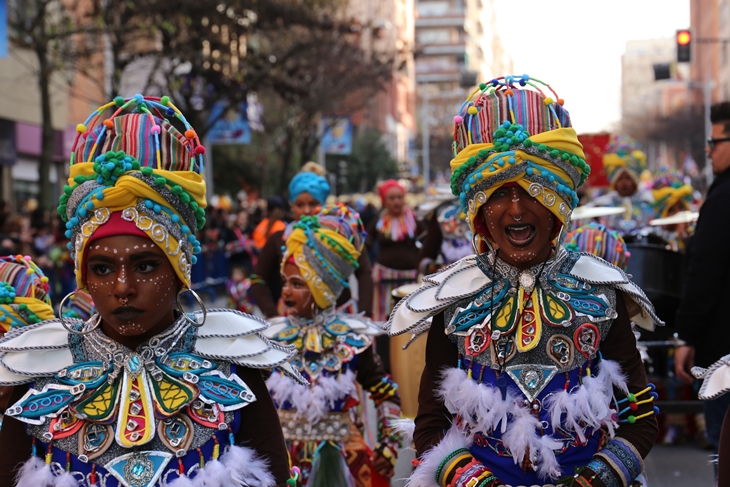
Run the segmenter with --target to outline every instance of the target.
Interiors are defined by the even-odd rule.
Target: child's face
[[[245,278],[245,274],[242,269],[238,268],[234,268],[232,272],[232,277],[233,281],[238,282],[242,282]]]
[[[312,318],[312,304],[314,303],[311,291],[296,265],[292,263],[286,263],[283,270],[282,277],[282,297],[287,315],[294,316],[299,316],[307,318]]]

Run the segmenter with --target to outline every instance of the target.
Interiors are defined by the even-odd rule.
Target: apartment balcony
[[[415,29],[422,28],[445,27],[463,27],[465,23],[465,16],[463,15],[450,14],[446,16],[422,17],[415,20]]]
[[[461,74],[459,71],[455,71],[451,72],[442,71],[440,72],[432,72],[416,73],[416,84],[429,83],[438,83],[453,82],[458,83],[461,78]]]
[[[417,56],[430,55],[462,55],[466,54],[466,45],[462,43],[457,44],[417,44],[416,49]]]

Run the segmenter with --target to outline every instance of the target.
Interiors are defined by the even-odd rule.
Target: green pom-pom
[[[561,159],[565,161],[567,161],[570,157],[571,156],[567,153],[562,153],[561,155]]]
[[[74,178],[74,182],[78,183],[76,184],[81,184],[85,182],[86,180],[87,179],[83,176],[75,176]]]
[[[161,97],[160,102],[163,106],[168,106],[170,102],[170,100],[169,96],[166,95]]]
[[[559,156],[559,151],[555,149],[554,149],[549,152],[551,157],[556,158]]]
[[[105,179],[109,179],[111,176],[111,174],[109,170],[105,169],[104,168],[101,172],[102,177]]]
[[[20,304],[19,307],[20,310],[24,311],[28,309],[28,306],[25,304]]]
[[[476,163],[477,162],[477,158],[476,156],[472,156],[468,158],[466,162],[468,165],[472,165]]]
[[[176,195],[176,196],[180,196],[183,192],[183,188],[181,186],[177,185],[172,188],[172,193]]]
[[[114,98],[114,100],[115,104],[119,107],[121,107],[124,103],[125,102],[123,97],[119,96],[118,96]]]
[[[67,205],[63,204],[58,206],[57,211],[64,221],[67,221],[66,213]]]
[[[205,210],[202,208],[198,207],[195,211],[196,218],[203,218],[205,215]]]
[[[529,139],[525,139],[523,142],[523,144],[525,148],[529,148],[533,146],[533,142]]]
[[[186,205],[190,203],[191,199],[190,195],[186,193],[184,193],[180,195],[180,197],[181,201]]]
[[[60,202],[61,204],[65,204],[68,202],[69,196],[70,195],[64,194],[60,196]]]
[[[198,220],[198,229],[202,229],[205,226],[206,222],[206,218],[202,218]]]
[[[141,170],[142,174],[146,176],[150,176],[154,173],[153,172],[152,168],[148,167],[142,167]]]
[[[537,146],[538,152],[543,153],[546,151],[546,146],[544,144],[540,144]]]
[[[191,201],[190,203],[190,207],[195,211],[197,211],[199,207],[198,203],[194,201]]]
[[[506,133],[506,132],[503,128],[499,128],[493,134],[495,138],[499,138],[503,137]]]
[[[477,154],[478,157],[483,159],[487,157],[489,153],[486,149],[481,149],[483,150],[479,150]]]
[[[135,170],[139,170],[140,168],[141,167],[139,162],[135,160],[131,163],[132,165],[132,169]],[[151,170],[150,171],[151,173]]]
[[[166,178],[162,177],[159,177],[155,179],[155,185],[159,187],[165,186],[167,181]]]
[[[72,186],[64,185],[64,194],[69,196],[72,194],[73,190]]]
[[[124,170],[125,169],[117,167],[119,168],[114,169],[113,174],[116,176],[121,176],[124,174]]]

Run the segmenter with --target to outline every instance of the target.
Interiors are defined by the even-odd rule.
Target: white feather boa
[[[437,393],[449,411],[467,423],[473,436],[476,432],[488,434],[498,430],[502,435],[502,441],[512,454],[515,464],[520,464],[529,451],[529,459],[537,469],[537,474],[544,478],[557,479],[560,475],[560,469],[554,451],[562,448],[562,443],[549,436],[543,436],[538,433],[540,422],[523,404],[524,397],[515,389],[508,389],[504,400],[500,390],[493,386],[476,382],[468,377],[465,371],[453,368],[444,371],[442,381]],[[604,360],[600,363],[596,376],[583,377],[583,385],[575,388],[572,392],[560,391],[549,395],[543,405],[546,410],[553,429],[560,427],[575,432],[581,441],[585,441],[587,428],[595,429],[605,426],[613,438],[617,424],[612,417],[616,411],[611,408],[614,387],[627,393],[626,379],[616,361]]]
[[[276,482],[269,470],[268,462],[262,458],[251,448],[236,446],[229,446],[219,460],[211,460],[191,478],[181,477],[164,483],[165,487],[276,487]],[[50,467],[39,457],[35,456],[29,459],[21,468],[17,477],[17,487],[75,487],[79,485],[78,480],[70,473],[64,472],[56,477]]]
[[[289,402],[300,415],[306,417],[309,422],[316,423],[326,416],[332,409],[337,401],[348,396],[357,396],[356,376],[350,369],[336,377],[321,377],[308,386],[299,384],[289,377],[279,373],[273,373],[266,382],[272,397],[279,405]]]
[[[423,454],[421,458],[421,462],[408,479],[406,483],[406,487],[442,487],[437,484],[435,477],[436,472],[440,464],[448,455],[457,450],[463,448],[469,448],[473,442],[466,437],[462,431],[453,425],[441,441],[434,447]]]

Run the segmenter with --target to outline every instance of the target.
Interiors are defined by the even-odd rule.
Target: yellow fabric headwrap
[[[149,200],[166,208],[181,217],[162,195],[141,179],[127,175],[121,175],[114,185],[103,189],[103,199],[99,201],[95,195],[91,200],[103,216],[130,208],[134,209],[140,200]],[[190,263],[181,251],[179,242],[162,226],[142,214],[138,214],[135,220],[138,228],[142,230],[166,253],[178,277],[186,288],[190,286]],[[202,209],[206,207],[206,183],[200,175],[192,171],[169,171],[154,169],[151,177],[156,178],[161,177],[185,190]],[[81,271],[87,242],[94,232],[106,219],[98,220],[95,215],[81,227],[82,244],[76,246],[76,285],[82,290],[85,286]],[[93,163],[78,163],[70,166],[69,186],[74,185],[76,176],[88,177],[95,174]]]
[[[678,189],[670,186],[652,190],[654,201],[653,205],[657,210],[656,214],[657,218],[663,218],[669,216],[668,213],[671,208],[678,203],[682,203],[685,210],[689,210],[693,192],[693,188],[689,185],[682,185]]]
[[[28,258],[19,255],[0,258],[0,330],[6,332],[15,327],[21,327],[52,319],[54,315],[48,291],[48,278],[44,276],[42,271]]]
[[[528,168],[526,163],[521,171],[508,177],[499,177],[502,173],[528,161],[541,168],[547,169],[561,180],[573,192],[576,188],[575,174],[569,174],[555,163],[521,150],[514,150],[514,154],[499,153],[491,154],[480,165],[473,168],[470,177],[475,178],[477,186],[480,181],[493,180],[493,184],[477,192],[469,192],[467,217],[472,231],[478,233],[474,225],[474,219],[479,213],[480,208],[498,187],[511,182],[516,183],[547,208],[565,225],[574,205],[572,199],[548,186],[538,184],[525,178]],[[562,128],[529,136],[533,146],[543,145],[585,159],[582,147],[573,128]],[[481,144],[469,144],[449,163],[453,172],[482,150],[490,151],[495,147],[491,142]],[[498,161],[487,165],[488,161]],[[508,161],[511,157],[515,161]]]
[[[311,291],[315,302],[319,308],[325,309],[335,305],[342,291],[347,285],[347,280],[357,267],[357,261],[361,253],[349,239],[332,229],[325,226],[320,226],[317,217],[304,217],[299,223],[295,224],[294,229],[287,238],[285,244],[285,251],[282,261],[282,270],[288,259],[292,258],[299,269],[302,276]]]
[[[603,156],[603,162],[606,173],[612,188],[623,172],[626,172],[637,184],[640,184],[640,178],[645,166],[646,156],[641,150],[635,150],[630,153],[621,155],[617,153],[608,153]]]

